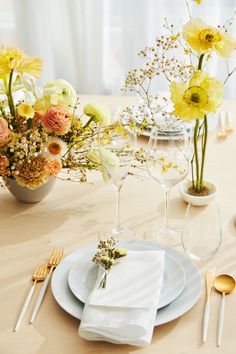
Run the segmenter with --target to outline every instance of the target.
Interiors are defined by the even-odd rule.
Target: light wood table
[[[29,287],[32,272],[38,263],[46,261],[53,247],[64,247],[67,254],[98,239],[98,232],[104,225],[109,227],[114,219],[115,209],[115,196],[111,185],[103,183],[101,176],[97,173],[92,173],[90,177],[91,183],[81,184],[58,181],[53,191],[45,200],[35,205],[18,203],[7,190],[0,190],[0,314],[0,354],[50,354],[141,353],[161,353],[176,354],[215,353],[234,354],[236,345],[236,292],[227,297],[223,341],[221,348],[216,348],[217,319],[220,302],[220,295],[213,291],[212,298],[212,309],[207,344],[201,342],[204,295],[192,309],[177,320],[155,328],[151,346],[144,348],[115,345],[103,342],[89,342],[81,339],[77,333],[79,322],[61,309],[55,301],[49,288],[39,313],[33,325],[28,325],[32,307],[31,306],[18,332],[14,333],[13,328],[24,298]],[[223,244],[218,254],[209,263],[197,265],[204,276],[207,269],[215,265],[218,273],[228,273],[236,277],[236,229],[231,218],[236,212],[236,159],[236,134],[232,134],[224,141],[217,140],[213,130],[209,138],[206,168],[206,178],[218,185],[220,190],[217,200],[221,208],[224,234]],[[137,238],[143,238],[143,232],[152,226],[164,210],[164,193],[157,183],[144,174],[144,181],[133,177],[127,177],[123,187],[121,197],[121,212],[122,220],[137,230]],[[83,96],[81,100],[82,104],[91,101],[105,105],[114,110],[117,106],[135,102],[136,98],[99,96]],[[180,199],[177,186],[171,192],[171,216],[177,221],[183,218],[187,205]],[[224,107],[236,113],[236,102],[224,102]]]

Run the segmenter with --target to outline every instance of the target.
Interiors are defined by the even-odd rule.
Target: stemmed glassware
[[[174,120],[171,122],[164,122],[153,128],[148,144],[147,153],[147,170],[151,177],[161,185],[165,192],[165,216],[163,225],[158,225],[146,233],[146,238],[152,239],[171,246],[177,246],[180,242],[181,231],[178,227],[172,226],[169,223],[168,213],[169,199],[169,194],[172,187],[185,178],[189,170],[189,139],[185,127],[178,120]]]
[[[130,128],[130,126],[117,123],[113,126],[105,127],[100,134],[99,141],[99,150],[101,158],[101,162],[105,172],[111,181],[116,193],[116,218],[115,225],[111,231],[110,234],[117,239],[122,238],[131,238],[135,236],[135,232],[127,226],[121,225],[120,220],[120,192],[124,181],[129,172],[134,160],[137,141],[135,130]]]

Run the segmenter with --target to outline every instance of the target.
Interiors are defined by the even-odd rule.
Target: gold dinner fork
[[[32,324],[37,314],[43,299],[46,292],[47,288],[51,275],[53,271],[59,263],[60,263],[64,256],[64,249],[60,248],[55,248],[52,252],[50,257],[48,261],[47,268],[48,266],[49,271],[46,277],[40,290],[37,298],[35,304],[30,321]]]
[[[33,283],[29,291],[22,308],[17,320],[14,330],[15,331],[17,331],[24,316],[26,312],[33,294],[35,289],[36,283],[39,282],[43,281],[46,277],[48,272],[47,264],[42,264],[38,266],[37,267],[32,275],[32,279]]]

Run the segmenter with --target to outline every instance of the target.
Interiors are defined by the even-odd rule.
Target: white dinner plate
[[[177,262],[184,268],[186,275],[186,283],[183,291],[177,298],[168,305],[157,311],[155,325],[160,325],[171,321],[179,317],[192,308],[199,298],[202,290],[202,280],[200,274],[189,258],[174,249],[156,243],[143,240],[127,240],[119,243],[120,246],[131,250],[137,250],[144,251],[142,250],[164,249],[167,253],[177,260]],[[84,306],[84,304],[75,297],[71,291],[68,284],[68,278],[69,272],[73,264],[78,261],[79,258],[89,251],[95,251],[97,244],[93,244],[80,249],[68,255],[58,266],[54,272],[51,284],[53,295],[60,306],[68,313],[78,319],[81,319]]]
[[[95,252],[91,250],[86,253],[78,259],[72,267],[69,273],[68,280],[69,286],[74,295],[81,301],[85,303],[90,293],[93,288],[97,278],[98,266],[91,261],[93,257]],[[184,288],[186,280],[185,272],[182,266],[171,256],[167,252],[165,259],[165,270],[162,290],[159,304],[158,308],[161,308],[167,305],[180,295]]]

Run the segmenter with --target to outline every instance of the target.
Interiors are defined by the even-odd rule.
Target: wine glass
[[[163,123],[152,129],[148,144],[146,165],[149,175],[161,185],[165,192],[165,216],[163,225],[158,225],[150,231],[146,233],[146,237],[166,244],[170,246],[177,246],[180,242],[180,229],[177,227],[169,225],[168,214],[169,198],[169,194],[172,187],[185,178],[189,170],[189,139],[185,127],[178,121],[173,121],[172,124],[163,122]]]
[[[220,208],[216,202],[212,202],[206,206],[194,206],[189,203],[186,211],[182,233],[181,237],[182,241],[182,245],[185,250],[192,259],[199,261],[207,261],[214,256],[219,249],[221,245],[222,241],[222,226]]]
[[[101,162],[105,172],[111,181],[116,193],[116,218],[115,225],[109,234],[117,239],[122,238],[131,238],[135,236],[135,232],[127,226],[120,224],[120,192],[124,181],[129,172],[134,160],[137,141],[135,130],[130,128],[128,125],[115,124],[114,126],[109,126],[104,128],[99,137],[99,149],[101,158]]]

